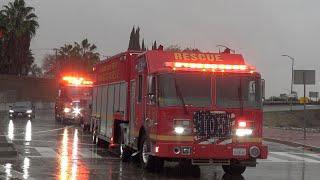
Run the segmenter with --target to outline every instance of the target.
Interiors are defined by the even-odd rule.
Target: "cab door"
[[[135,128],[134,128],[138,137],[138,135],[140,127],[144,125],[145,115],[145,105],[146,87],[145,78],[146,80],[144,73],[140,73],[137,75],[136,82],[136,92],[135,111]]]
[[[147,78],[147,94],[145,99],[146,109],[145,125],[148,130],[149,134],[149,136],[151,139],[155,139],[157,135],[157,131],[158,117],[157,98],[157,87],[156,76],[152,75],[149,75]]]
[[[129,123],[129,140],[130,144],[133,144],[138,130],[136,130],[136,118],[135,114],[136,114],[135,110],[136,96],[136,82],[135,80],[131,80],[130,83],[130,102],[129,107],[130,105]]]

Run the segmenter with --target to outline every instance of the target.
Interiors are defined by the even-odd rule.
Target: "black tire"
[[[229,165],[223,165],[222,167],[225,173],[228,174],[234,174],[238,175],[244,173],[246,169],[246,166]]]
[[[159,172],[163,169],[164,161],[163,159],[150,155],[145,154],[148,152],[150,152],[150,144],[145,134],[143,134],[141,138],[139,150],[139,157],[141,165],[143,168],[150,172]]]

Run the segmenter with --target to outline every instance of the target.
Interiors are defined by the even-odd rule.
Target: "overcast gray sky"
[[[289,92],[291,76],[291,60],[280,55],[288,54],[296,59],[295,69],[316,69],[317,86],[307,86],[308,90],[319,91],[319,65],[320,21],[320,2],[316,0],[233,0],[205,0],[201,1],[191,0],[113,0],[26,0],[28,4],[34,7],[39,18],[40,27],[31,44],[37,59],[37,63],[41,64],[43,55],[52,51],[42,49],[50,49],[59,47],[68,42],[79,41],[87,37],[92,42],[97,45],[101,54],[110,55],[126,50],[128,44],[129,34],[133,25],[140,26],[142,35],[150,48],[152,40],[156,40],[164,46],[174,44],[193,47],[194,43],[196,47],[204,51],[217,51],[216,44],[222,44],[227,45],[243,55],[249,63],[257,67],[267,82],[266,95],[278,95],[282,92]],[[294,85],[294,89],[299,91],[299,96],[302,96],[302,87]],[[2,4],[10,0],[2,0]]]

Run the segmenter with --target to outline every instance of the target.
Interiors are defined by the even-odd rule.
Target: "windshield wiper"
[[[176,94],[179,98],[181,101],[184,111],[185,114],[188,115],[188,111],[186,105],[182,94],[177,82],[176,76],[174,74],[174,80],[176,92]]]

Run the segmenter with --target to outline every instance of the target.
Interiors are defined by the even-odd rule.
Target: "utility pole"
[[[293,101],[292,103],[293,97],[292,98],[293,92],[293,85],[294,71],[293,69],[294,65],[294,58],[288,55],[282,55],[282,56],[290,58],[292,62],[291,65],[291,85],[290,100],[290,108],[291,112],[293,108],[292,105],[293,107]]]
[[[303,72],[303,76],[304,90],[304,98],[303,102],[304,108],[304,129],[303,127],[304,131],[303,130],[304,134],[303,132],[304,135],[304,140],[306,140],[306,128],[307,124],[306,120],[307,122],[306,115],[306,74],[307,73]]]

